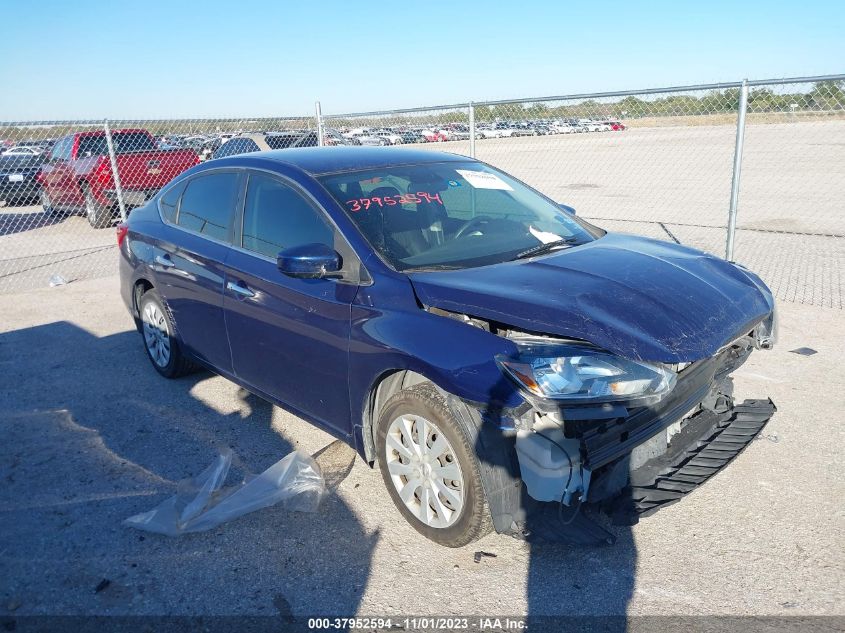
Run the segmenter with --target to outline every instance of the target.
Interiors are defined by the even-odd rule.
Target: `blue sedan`
[[[398,511],[424,536],[449,547],[463,546],[492,530],[524,537],[539,530],[536,517],[551,517],[543,530],[580,542],[602,542],[609,537],[581,506],[645,514],[688,493],[729,461],[765,423],[774,408],[769,400],[733,405],[729,375],[755,349],[772,347],[776,323],[773,298],[761,279],[744,268],[681,245],[605,232],[504,172],[464,156],[408,149],[339,147],[257,152],[210,161],[184,172],[118,227],[122,296],[136,323],[153,368],[168,379],[205,367],[352,444],[367,463],[377,464]]]

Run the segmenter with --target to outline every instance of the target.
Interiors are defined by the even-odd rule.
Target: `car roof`
[[[344,147],[317,147],[285,149],[253,153],[243,155],[256,158],[260,157],[273,160],[293,166],[312,175],[361,170],[396,165],[447,162],[461,162],[474,160],[467,157],[444,152],[420,150],[407,148],[379,147]]]

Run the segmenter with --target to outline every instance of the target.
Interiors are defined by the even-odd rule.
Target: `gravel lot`
[[[131,321],[118,297],[115,276],[0,297],[0,364],[4,388],[0,393],[0,615],[53,614],[467,614],[622,614],[845,615],[845,466],[841,415],[845,402],[841,368],[845,339],[841,310],[781,303],[781,341],[775,352],[756,352],[737,376],[737,397],[771,397],[780,408],[761,437],[721,473],[683,501],[629,528],[616,528],[617,545],[598,549],[534,546],[494,534],[464,549],[448,550],[421,539],[392,506],[378,474],[327,435],[206,372],[170,382],[159,377],[149,365]],[[205,533],[172,538],[138,532],[120,525],[123,518],[151,508],[174,492],[175,481],[205,469],[221,445],[237,452],[239,469],[258,473],[295,447],[318,453],[332,492],[317,514],[303,515],[271,507]],[[819,352],[807,357],[787,351],[805,345]],[[472,561],[479,549],[497,555]]]
[[[477,156],[514,174],[558,200],[572,204],[581,215],[606,228],[685,243],[724,256],[735,134],[732,124],[670,127],[636,128],[618,132],[481,140],[477,142]],[[811,121],[798,123],[758,124],[747,127],[735,258],[758,272],[782,300],[841,309],[845,303],[845,226],[841,217],[845,202],[841,184],[845,178],[845,121]],[[91,229],[83,217],[53,218],[42,213],[40,207],[0,207],[0,294],[44,286],[54,272],[73,280],[112,274],[114,239],[112,231]],[[469,154],[469,142],[430,143],[418,147]]]

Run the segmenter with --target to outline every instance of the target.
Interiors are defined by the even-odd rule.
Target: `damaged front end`
[[[682,498],[726,465],[758,434],[776,409],[770,399],[734,403],[731,373],[744,363],[753,350],[773,347],[777,317],[773,314],[714,355],[696,362],[673,364],[648,363],[620,358],[583,342],[550,338],[508,330],[496,332],[517,342],[517,356],[496,359],[505,376],[517,384],[527,401],[522,407],[502,411],[488,405],[477,407],[484,431],[478,445],[481,452],[494,452],[495,434],[512,442],[510,452],[517,457],[510,469],[482,467],[496,531],[530,539],[559,540],[582,544],[612,543],[613,535],[589,517],[599,511],[609,515],[614,524],[634,524],[638,519]],[[504,465],[506,458],[480,455],[481,461]],[[515,482],[502,475],[508,469]]]

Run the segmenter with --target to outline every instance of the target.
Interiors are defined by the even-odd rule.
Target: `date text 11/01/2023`
[[[448,631],[461,630],[480,631],[491,630],[523,631],[528,629],[527,619],[518,617],[468,617],[405,616],[397,618],[365,617],[313,617],[308,619],[307,624],[309,630],[332,629],[357,630],[401,628],[405,630],[441,630]]]
[[[379,196],[358,198],[346,201],[346,205],[349,205],[351,212],[358,212],[370,209],[374,204],[380,207],[410,204],[417,204],[422,202],[444,204],[438,193],[418,192],[379,197]]]

